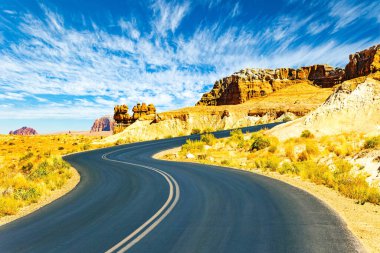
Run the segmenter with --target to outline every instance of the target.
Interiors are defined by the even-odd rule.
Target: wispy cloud
[[[336,18],[336,23],[333,32],[335,32],[343,28],[359,19],[369,19],[374,18],[376,22],[380,23],[380,1],[374,1],[371,3],[359,1],[359,2],[343,0],[341,1],[333,1],[329,2],[328,7],[330,9],[329,14],[332,17]]]
[[[168,31],[174,33],[180,24],[182,20],[189,10],[189,3],[187,2],[181,4],[174,2],[176,1],[171,2],[167,2],[163,0],[158,0],[153,3],[151,7],[153,12],[153,16],[152,25],[154,28],[156,33],[165,37]]]
[[[36,118],[41,117],[92,118],[111,113],[113,105],[119,103],[133,104],[142,101],[155,103],[160,110],[164,110],[193,105],[199,99],[205,88],[210,86],[215,80],[246,67],[294,67],[319,63],[343,66],[348,60],[348,54],[367,47],[379,41],[380,35],[342,43],[336,38],[331,38],[314,43],[316,37],[320,38],[333,26],[348,26],[354,22],[335,17],[339,21],[330,23],[316,20],[317,14],[305,15],[301,12],[286,13],[265,19],[242,23],[229,21],[239,19],[244,9],[241,1],[235,2],[226,14],[214,22],[203,21],[193,25],[194,31],[186,34],[180,28],[191,13],[197,11],[190,1],[183,2],[158,0],[149,6],[150,18],[144,27],[141,20],[133,17],[117,18],[111,25],[119,29],[120,33],[111,32],[92,21],[84,21],[81,29],[71,26],[68,20],[58,13],[53,11],[42,5],[41,9],[43,14],[38,16],[32,13],[20,13],[17,21],[10,25],[15,20],[0,20],[0,26],[3,31],[19,35],[17,40],[9,41],[0,48],[0,104],[15,104],[5,110],[0,110],[0,118],[11,118],[16,114],[20,117]],[[215,1],[206,4],[206,8],[219,8],[223,1]],[[32,107],[25,105],[31,99],[36,104]],[[305,40],[306,36],[314,36],[312,40]],[[57,100],[58,95],[65,97]],[[232,20],[230,14],[236,17]]]

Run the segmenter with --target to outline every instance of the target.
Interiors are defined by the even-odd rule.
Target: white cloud
[[[0,118],[12,118],[15,113],[21,117],[35,118],[39,117],[92,118],[111,113],[115,103],[126,103],[130,106],[138,102],[154,103],[161,111],[195,104],[200,97],[204,87],[225,76],[246,67],[287,67],[325,63],[342,66],[348,59],[349,54],[372,45],[374,41],[379,41],[380,35],[372,40],[366,39],[350,44],[340,44],[332,39],[317,46],[302,43],[295,48],[292,44],[302,36],[301,31],[308,30],[314,25],[313,33],[324,26],[310,23],[313,17],[285,15],[276,18],[268,25],[258,24],[259,29],[255,32],[248,28],[251,24],[236,26],[226,26],[220,22],[208,25],[199,25],[193,34],[186,36],[182,34],[174,35],[183,19],[190,11],[189,3],[166,2],[159,0],[152,6],[154,14],[151,21],[151,29],[142,29],[135,19],[119,19],[116,23],[123,32],[119,35],[112,34],[92,23],[88,29],[77,30],[67,25],[63,17],[43,7],[44,16],[39,18],[30,14],[23,15],[20,23],[8,28],[22,34],[19,41],[11,43],[0,52],[0,99],[19,101],[30,98],[37,100],[40,104],[32,108],[12,106],[6,110],[1,110]],[[68,96],[66,101],[52,102],[49,96]],[[212,3],[218,4],[219,0]]]
[[[23,94],[18,93],[6,92],[8,93],[0,94],[0,99],[15,100],[20,101],[25,99],[25,95]]]
[[[151,7],[153,12],[153,16],[152,25],[154,28],[156,33],[166,38],[167,32],[170,30],[173,34],[180,24],[182,20],[190,9],[188,1],[182,4],[177,4],[175,1],[171,2],[167,2],[164,0],[158,0],[153,3]]]
[[[380,8],[380,1],[374,1],[369,4],[366,2],[361,2],[357,4],[346,0],[341,0],[343,1],[330,2],[328,6],[330,9],[329,15],[337,20],[333,32],[336,32],[345,27],[353,23],[360,18],[361,19],[371,18],[375,18],[377,23],[380,23],[380,16],[379,12]]]
[[[311,22],[307,28],[307,33],[312,35],[316,35],[322,32],[327,29],[330,25],[331,24],[325,23],[313,22],[312,24]]]

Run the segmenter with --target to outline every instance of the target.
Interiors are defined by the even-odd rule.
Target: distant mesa
[[[91,128],[90,132],[99,132],[108,131],[112,131],[114,130],[114,126],[116,123],[112,117],[113,116],[103,116],[103,117],[96,119],[93,124]]]
[[[10,131],[9,134],[12,135],[36,135],[38,134],[36,130],[32,128],[24,126],[24,127],[21,128],[14,131]]]
[[[289,68],[265,69],[250,68],[244,69],[220,80],[216,81],[211,91],[204,94],[201,99],[196,105],[211,106],[241,104],[254,98],[266,96],[267,94],[272,93],[289,86],[303,82],[312,84],[324,88],[330,88],[347,80],[358,77],[367,75],[375,72],[380,69],[379,63],[380,53],[380,44],[354,54],[350,55],[348,64],[345,69],[337,68],[327,65],[314,65],[305,67],[301,67],[297,69]]]

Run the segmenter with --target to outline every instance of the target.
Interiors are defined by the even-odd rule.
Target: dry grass
[[[69,164],[62,160],[61,155],[95,148],[91,142],[102,137],[96,137],[64,134],[64,135],[18,136],[0,135],[0,217],[8,215],[13,215],[17,213],[19,209],[37,202],[48,195],[57,190],[62,188],[72,176]]]
[[[380,189],[378,183],[371,184],[367,182],[367,175],[362,172],[362,167],[349,162],[354,157],[378,148],[377,140],[378,136],[366,138],[361,134],[350,133],[311,139],[311,135],[292,139],[282,142],[271,136],[266,136],[264,132],[255,133],[250,136],[242,135],[237,132],[233,132],[231,137],[217,140],[208,150],[202,149],[201,144],[197,141],[197,149],[193,149],[194,159],[185,158],[179,148],[165,151],[160,154],[156,154],[154,158],[171,160],[195,162],[228,166],[233,168],[245,170],[266,175],[289,183],[305,190],[321,199],[341,215],[355,235],[359,238],[369,252],[379,252],[380,248],[378,243],[380,239]],[[254,149],[250,151],[251,144],[259,138],[265,138],[270,141],[270,146],[258,150]]]
[[[185,159],[188,153],[194,154],[194,159],[204,163],[227,165],[244,169],[258,169],[262,171],[275,171],[281,174],[287,174],[299,176],[303,179],[318,184],[322,184],[339,192],[345,196],[353,199],[362,204],[368,202],[380,205],[380,187],[375,183],[369,183],[366,179],[368,175],[360,172],[361,170],[360,166],[352,164],[349,162],[352,157],[365,149],[372,149],[377,147],[377,143],[378,137],[367,138],[364,144],[362,140],[365,139],[362,135],[353,133],[330,136],[326,136],[322,138],[316,139],[311,132],[307,131],[303,132],[300,137],[288,139],[284,142],[280,142],[274,137],[265,135],[263,131],[244,136],[240,130],[233,130],[229,138],[217,140],[210,134],[203,135],[199,141],[189,141],[183,146],[178,154],[178,159]],[[205,149],[205,145],[208,145],[208,149]]]

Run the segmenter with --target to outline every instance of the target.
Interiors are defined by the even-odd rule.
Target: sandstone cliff
[[[244,69],[220,80],[216,81],[211,91],[204,94],[201,99],[196,105],[204,105],[206,106],[219,105],[240,104],[258,97],[262,97],[289,86],[300,83],[309,83],[324,88],[330,88],[347,80],[357,77],[363,76],[374,73],[380,69],[379,59],[380,57],[380,44],[370,48],[349,56],[349,62],[344,70],[339,68],[335,68],[328,65],[316,65],[305,67],[301,67],[297,69],[288,68],[268,69]]]
[[[210,92],[204,94],[197,105],[217,105],[240,104],[258,97],[262,97],[279,90],[292,85],[302,83],[312,83],[320,87],[327,88],[331,87],[342,82],[344,75],[344,71],[338,68],[334,68],[328,65],[315,65],[307,67],[302,67],[298,69],[284,68],[274,69],[245,69],[235,73],[216,82]]]
[[[9,134],[12,135],[36,135],[38,134],[36,130],[32,128],[28,127],[24,126],[26,127],[23,127],[14,131],[10,131]]]
[[[111,116],[103,116],[103,117],[96,119],[93,124],[91,128],[90,132],[96,132],[109,131],[113,131],[115,123]]]
[[[349,56],[349,62],[345,68],[345,76],[346,80],[362,76],[368,75],[375,72],[380,71],[380,44],[379,44],[357,53],[353,54]]]

